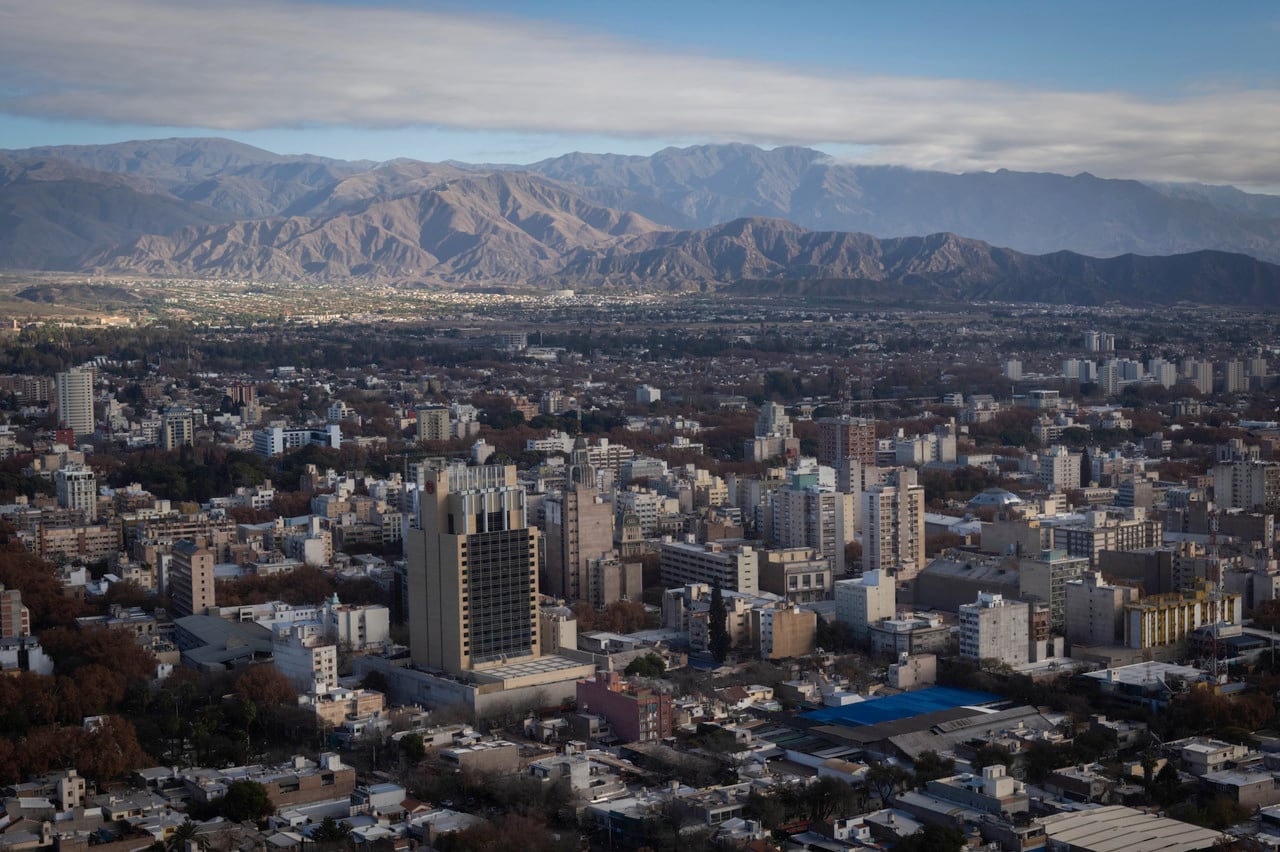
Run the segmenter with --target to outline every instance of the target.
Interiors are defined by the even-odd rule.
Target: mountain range
[[[740,144],[667,149],[648,157],[572,154],[524,166],[429,163],[406,159],[382,163],[280,155],[222,139],[175,139],[99,146],[65,146],[0,152],[0,267],[168,276],[306,280],[360,279],[455,286],[501,284],[570,287],[727,287],[750,293],[802,292],[828,298],[980,298],[1090,303],[1112,300],[1275,304],[1280,269],[1280,198],[1197,184],[1153,184],[1093,177],[1011,172],[956,174],[841,163],[816,150],[792,147],[767,150]]]

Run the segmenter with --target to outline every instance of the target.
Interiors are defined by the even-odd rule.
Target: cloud
[[[1154,101],[1116,92],[1051,91],[980,81],[860,75],[667,51],[606,36],[505,17],[267,0],[40,0],[0,0],[0,111],[35,117],[240,131],[285,127],[339,126],[378,129],[417,126],[622,137],[756,141],[760,143],[858,146],[867,161],[955,171],[1006,168],[1280,187],[1280,92],[1273,89],[1220,89]]]

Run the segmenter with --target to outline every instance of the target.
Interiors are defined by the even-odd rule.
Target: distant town
[[[1280,848],[1280,579],[1275,524],[1280,508],[1280,317],[1244,308],[1079,306],[993,302],[942,308],[648,292],[357,290],[234,282],[85,280],[43,308],[18,306],[5,282],[0,377],[0,851],[694,849],[803,850],[1256,850]]]

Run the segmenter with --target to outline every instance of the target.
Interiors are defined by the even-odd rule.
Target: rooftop
[[[1111,806],[1045,817],[1041,821],[1052,844],[1069,845],[1073,849],[1092,852],[1185,852],[1211,848],[1226,837],[1219,832],[1121,806]]]

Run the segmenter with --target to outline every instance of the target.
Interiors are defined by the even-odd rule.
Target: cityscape
[[[1280,18],[1271,4],[948,3],[642,3],[277,0],[207,4],[151,0],[0,0],[0,671],[0,852],[1275,852],[1280,849],[1280,253]]]

